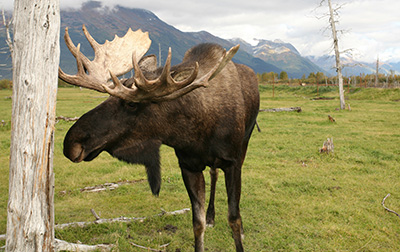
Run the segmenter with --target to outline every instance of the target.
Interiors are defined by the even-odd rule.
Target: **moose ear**
[[[139,64],[139,66],[142,71],[151,72],[156,70],[157,68],[157,59],[155,55],[147,55],[149,56],[142,57],[138,64]]]
[[[181,69],[178,71],[171,71],[171,75],[175,81],[182,81],[186,79],[193,73],[194,67],[189,67]]]

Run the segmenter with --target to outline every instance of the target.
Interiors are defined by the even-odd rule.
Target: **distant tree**
[[[262,82],[267,82],[268,80],[268,74],[269,73],[265,72],[261,75],[261,78]]]
[[[326,78],[325,74],[321,72],[317,72],[316,76],[316,80],[318,84],[324,83]]]
[[[316,78],[316,76],[314,72],[311,72],[308,77],[308,79],[312,78]]]
[[[259,83],[261,83],[262,82],[261,75],[262,74],[258,73],[256,75]],[[60,87],[60,82],[59,85]]]
[[[307,78],[307,82],[310,83],[316,83],[316,77],[315,73],[311,72]]]
[[[279,76],[279,79],[283,81],[287,81],[289,79],[288,76],[287,72],[283,71],[282,71]]]

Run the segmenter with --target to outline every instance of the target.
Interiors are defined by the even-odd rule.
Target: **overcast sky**
[[[116,4],[132,8],[141,8],[149,10],[156,14],[163,21],[183,31],[198,31],[205,30],[216,36],[227,39],[239,37],[250,43],[255,44],[254,38],[272,40],[278,39],[293,44],[303,56],[312,55],[322,55],[331,53],[332,42],[330,29],[324,32],[328,25],[328,18],[317,19],[328,12],[327,5],[317,8],[322,0],[239,0],[141,0],[101,0],[103,4],[111,7]],[[340,21],[337,28],[346,31],[340,36],[339,44],[340,50],[353,49],[353,57],[359,60],[374,62],[379,55],[381,61],[400,62],[400,0],[332,0],[333,4],[343,5],[340,11]],[[84,0],[60,0],[61,8],[80,7]],[[0,0],[0,8],[7,8],[12,9],[13,0]]]

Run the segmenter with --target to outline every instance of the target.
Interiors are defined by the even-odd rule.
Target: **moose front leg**
[[[183,168],[181,168],[182,175],[188,194],[190,198],[192,209],[192,216],[193,228],[195,240],[195,252],[204,252],[204,244],[205,218],[205,184],[204,177],[202,172],[193,172]]]
[[[215,168],[211,168],[210,171],[211,183],[210,196],[208,208],[207,207],[206,222],[207,226],[211,226],[210,227],[214,226],[215,222],[215,205],[214,207],[215,197],[216,185],[218,178],[218,170]]]

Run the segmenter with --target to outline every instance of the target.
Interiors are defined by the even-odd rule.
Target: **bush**
[[[12,87],[12,81],[7,79],[2,79],[4,80],[0,80],[0,90],[5,89],[11,89]]]

